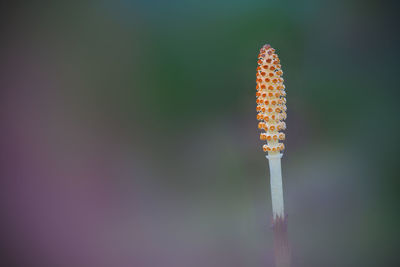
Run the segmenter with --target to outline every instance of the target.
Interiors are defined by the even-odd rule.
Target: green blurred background
[[[255,73],[258,50],[266,43],[270,43],[280,55],[287,90],[288,110],[286,150],[282,161],[286,211],[289,216],[289,232],[295,266],[399,266],[399,211],[398,118],[399,34],[398,3],[394,1],[331,0],[279,1],[205,1],[159,0],[137,1],[117,0],[113,1],[13,1],[1,4],[1,114],[2,120],[1,147],[2,171],[0,188],[2,266],[86,266],[171,266],[176,267],[273,266],[273,252],[268,167],[258,136],[255,106]]]

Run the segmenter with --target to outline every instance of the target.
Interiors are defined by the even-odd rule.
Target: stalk
[[[283,83],[280,61],[274,49],[269,45],[264,45],[260,51],[257,70],[257,94],[257,118],[259,121],[258,128],[265,131],[260,134],[260,139],[268,142],[263,147],[263,151],[268,153],[267,158],[269,162],[270,174],[271,195],[273,215],[274,247],[275,259],[276,267],[289,267],[291,264],[290,251],[287,233],[287,217],[284,212],[284,202],[282,181],[281,160],[283,154],[281,152],[285,149],[284,144],[279,141],[285,140],[285,134],[280,131],[286,129],[286,125],[284,121],[286,118],[286,97],[285,87]]]
[[[282,153],[270,153],[266,156],[269,162],[270,174],[271,197],[272,203],[273,217],[274,221],[277,218],[284,218],[284,206],[283,193],[282,178],[281,165],[281,161]]]
[[[287,232],[287,217],[284,213],[284,204],[282,180],[281,164],[281,160],[282,154],[278,153],[269,153],[266,157],[268,158],[270,171],[271,197],[272,201],[273,219],[274,243],[274,250],[276,267],[289,267],[291,264],[290,250]]]

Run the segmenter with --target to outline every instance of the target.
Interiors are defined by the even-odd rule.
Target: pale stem
[[[281,160],[282,154],[278,152],[272,152],[266,156],[269,161],[270,175],[271,193],[272,205],[273,215],[273,219],[276,219],[276,217],[284,218],[284,205],[283,194],[282,179],[281,164]]]

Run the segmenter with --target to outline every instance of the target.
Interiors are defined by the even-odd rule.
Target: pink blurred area
[[[7,78],[2,103],[2,119],[5,124],[1,136],[3,166],[0,193],[3,213],[8,215],[3,218],[1,225],[3,239],[7,246],[6,253],[11,265],[22,266],[135,266],[241,266],[244,261],[243,256],[244,245],[239,236],[233,237],[226,233],[217,233],[219,229],[223,229],[224,217],[217,214],[220,209],[214,209],[211,202],[202,203],[208,196],[190,196],[190,192],[180,192],[160,182],[171,177],[170,169],[164,175],[162,166],[158,166],[157,156],[144,151],[149,144],[137,142],[136,132],[132,131],[130,136],[117,124],[108,121],[101,112],[93,112],[84,87],[77,90],[84,82],[77,79],[65,80],[54,72],[52,66],[35,55],[19,50],[10,50],[6,67]],[[268,253],[260,261],[273,262]],[[75,87],[73,96],[67,87],[71,85]]]

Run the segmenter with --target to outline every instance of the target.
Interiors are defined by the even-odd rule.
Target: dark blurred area
[[[286,211],[289,216],[289,233],[295,267],[324,266],[400,266],[399,243],[399,193],[400,183],[398,158],[399,104],[400,91],[396,81],[399,76],[399,4],[395,1],[330,0],[326,1],[209,1],[156,0],[140,1],[117,0],[112,1],[10,1],[1,3],[0,88],[1,144],[0,213],[0,266],[33,267],[124,267],[131,266],[200,267],[273,266],[273,246],[268,166],[258,138],[255,104],[255,72],[258,51],[264,43],[270,43],[280,56],[287,90],[288,110],[286,150],[282,161]]]

